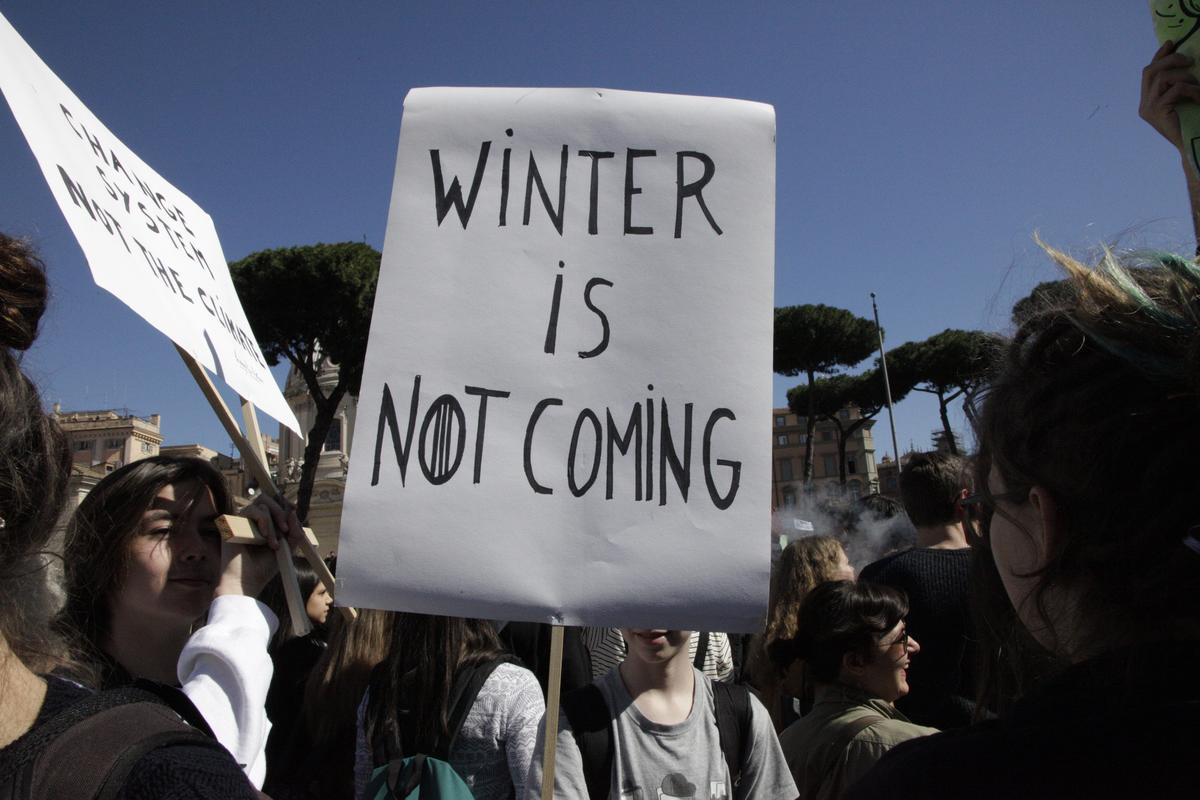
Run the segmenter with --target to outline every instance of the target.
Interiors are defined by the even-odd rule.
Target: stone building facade
[[[805,455],[806,419],[785,407],[773,409],[772,430],[772,496],[775,509],[795,507],[805,491],[803,480],[803,462]],[[848,439],[846,449],[846,495],[860,497],[879,491],[879,480],[874,455],[872,429],[876,420],[868,419]],[[838,460],[837,427],[831,420],[821,419],[817,423],[814,433],[813,492],[835,494],[841,490]],[[843,426],[861,417],[857,407],[849,406],[838,412]]]
[[[74,466],[98,468],[102,472],[110,472],[123,465],[159,453],[163,440],[160,429],[161,415],[153,414],[143,418],[134,415],[127,410],[65,411],[56,403],[52,415],[67,436]]]

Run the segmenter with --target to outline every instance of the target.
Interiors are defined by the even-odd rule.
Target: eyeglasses
[[[1028,500],[1028,490],[1012,490],[1000,493],[980,492],[967,496],[960,501],[963,508],[966,513],[967,531],[983,544],[987,544],[990,523],[998,502],[1021,504]]]
[[[884,648],[889,650],[899,644],[902,650],[907,651],[910,637],[906,629],[904,630],[897,639],[885,645]]]
[[[994,493],[979,492],[965,497],[960,501],[962,506],[969,509],[976,509],[981,513],[991,514],[995,509],[996,502],[1023,503],[1028,497],[1028,490],[1014,490],[1009,492]]]

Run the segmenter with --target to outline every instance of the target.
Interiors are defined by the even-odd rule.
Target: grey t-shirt
[[[613,714],[614,750],[611,800],[666,800],[670,798],[695,798],[699,800],[741,800],[751,798],[794,800],[798,794],[767,713],[757,699],[751,696],[752,718],[750,741],[745,743],[741,780],[735,792],[732,788],[729,771],[721,751],[710,681],[700,671],[694,671],[696,688],[689,717],[679,724],[665,725],[651,722],[638,711],[616,668],[595,682]],[[557,742],[554,797],[558,800],[589,800],[581,757],[565,716],[560,714]],[[528,800],[540,799],[544,729],[542,724],[526,787]]]

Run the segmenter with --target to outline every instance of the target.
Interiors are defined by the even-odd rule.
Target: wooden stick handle
[[[306,604],[307,598],[302,597],[297,574],[293,563],[291,549],[282,545],[276,552],[276,555],[294,635],[299,636],[307,635],[312,629],[312,625],[306,610]]]
[[[541,800],[553,800],[554,790],[555,762],[561,689],[561,679],[564,629],[561,625],[552,625],[548,681],[548,690],[546,706]]]
[[[247,469],[263,489],[278,498],[279,494],[274,485],[265,460],[259,458],[258,452],[261,448],[261,438],[258,448],[254,448],[249,440],[243,435],[238,423],[205,370],[190,354],[176,345],[176,349],[221,423],[241,454]]]
[[[217,517],[215,522],[224,540],[233,544],[264,545],[266,540],[257,529],[254,522],[248,518],[236,515],[224,515]],[[302,552],[331,596],[335,598],[336,582],[327,565],[319,554],[319,542],[310,528],[304,528],[305,537],[300,546]],[[351,621],[358,617],[356,609],[346,606],[335,606],[344,619]]]

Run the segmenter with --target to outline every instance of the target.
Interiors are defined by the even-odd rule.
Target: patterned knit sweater
[[[975,642],[969,604],[970,549],[913,548],[884,558],[865,567],[860,574],[861,580],[890,586],[905,591],[911,608],[907,617],[907,632],[918,640],[921,649],[912,660],[908,675],[910,693],[895,704],[914,723],[946,730],[969,725],[974,707],[972,701]]]
[[[532,672],[516,664],[504,663],[496,667],[484,683],[464,721],[449,757],[449,763],[471,788],[476,800],[504,800],[511,797],[524,797],[524,786],[536,743],[538,727],[545,712],[545,705],[540,686]],[[368,697],[359,705],[355,769],[355,796],[361,796],[373,769],[372,750],[365,733],[365,713]]]

